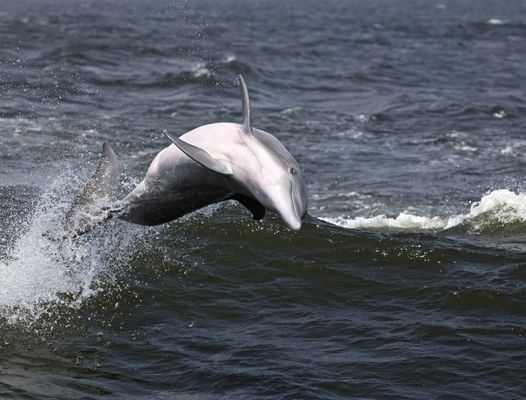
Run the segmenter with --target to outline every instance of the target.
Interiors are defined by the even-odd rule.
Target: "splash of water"
[[[133,229],[119,230],[109,224],[96,232],[76,240],[67,238],[63,220],[74,194],[71,188],[78,185],[79,178],[70,173],[61,176],[48,186],[40,198],[33,215],[21,217],[24,221],[14,221],[9,228],[14,238],[8,256],[0,262],[0,316],[10,323],[37,319],[54,305],[78,308],[84,301],[97,293],[98,281],[102,273],[107,273],[109,268],[115,268],[115,260],[123,266],[129,254],[127,250],[134,236]],[[113,263],[111,267],[109,261],[110,257]]]

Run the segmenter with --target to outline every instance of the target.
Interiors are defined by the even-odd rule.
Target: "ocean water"
[[[526,391],[526,51],[526,3],[518,0],[408,0],[248,1],[234,0],[158,1],[0,1],[0,399],[521,399]],[[254,126],[276,135],[303,166],[309,193],[309,213],[300,232],[291,232],[272,214],[257,222],[241,207],[231,202],[212,206],[161,227],[145,228],[114,220],[74,242],[63,238],[62,217],[95,168],[104,141],[114,146],[122,167],[122,195],[134,187],[157,152],[169,144],[163,132],[180,134],[205,123],[241,120],[241,108],[236,76],[243,73],[251,94]]]

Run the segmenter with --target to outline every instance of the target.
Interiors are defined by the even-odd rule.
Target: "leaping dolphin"
[[[238,201],[248,209],[256,220],[263,218],[266,210],[276,212],[291,230],[301,229],[301,221],[307,210],[307,195],[302,172],[297,162],[277,138],[269,133],[252,127],[249,94],[244,79],[240,74],[239,79],[242,96],[243,124],[221,122],[205,125],[190,131],[179,137],[166,134],[173,144],[160,151],[151,163],[144,178],[124,199],[117,201],[113,200],[118,171],[117,158],[109,145],[105,144],[99,167],[66,216],[67,226],[77,235],[86,233],[105,220],[115,217],[141,225],[156,225],[166,223],[205,206],[231,199]]]

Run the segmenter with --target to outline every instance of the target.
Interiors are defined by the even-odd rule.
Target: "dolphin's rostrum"
[[[118,174],[116,158],[112,149],[106,143],[99,167],[68,213],[66,220],[69,227],[76,235],[88,232],[96,225],[114,216],[133,223],[144,225],[156,225],[168,222],[207,205],[231,199],[238,201],[250,211],[255,219],[262,219],[266,210],[275,211],[290,229],[299,230],[307,208],[307,196],[302,172],[297,162],[280,141],[270,134],[252,127],[249,96],[243,76],[239,76],[242,98],[243,119],[241,124],[220,122],[201,126],[179,137],[166,134],[173,144],[159,152],[150,165],[144,178],[124,199],[117,201],[113,198]]]

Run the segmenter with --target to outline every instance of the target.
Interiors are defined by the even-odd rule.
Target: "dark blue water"
[[[517,399],[524,397],[526,365],[526,100],[526,3],[519,1],[289,1],[112,2],[44,0],[0,3],[0,398],[32,399],[115,398],[138,399]],[[110,142],[120,158],[122,194],[134,187],[157,152],[168,145],[164,131],[178,135],[206,123],[242,119],[237,74],[244,74],[251,94],[254,126],[275,134],[303,166],[309,192],[309,213],[299,233],[290,232],[274,214],[258,222],[234,202],[213,206],[164,226],[149,229],[114,220],[76,241],[63,241],[62,217],[95,168],[103,142]]]

